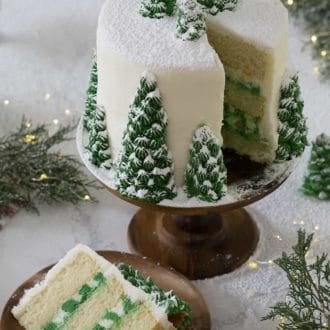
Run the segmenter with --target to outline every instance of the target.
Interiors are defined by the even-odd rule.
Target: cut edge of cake
[[[152,325],[151,329],[175,329],[174,325],[170,322],[164,306],[158,305],[151,295],[146,293],[140,288],[135,286],[127,280],[116,266],[98,254],[87,246],[79,244],[68,252],[59,262],[50,269],[43,280],[30,289],[26,290],[19,302],[12,310],[12,314],[25,329],[34,329],[31,324],[37,325],[36,319],[29,318],[29,313],[33,313],[33,307],[31,310],[31,304],[37,303],[34,307],[39,307],[44,304],[45,295],[42,296],[49,286],[55,283],[58,275],[68,266],[70,267],[75,260],[79,259],[80,254],[90,257],[93,276],[88,276],[88,280],[79,280],[74,291],[61,297],[60,302],[56,304],[56,308],[52,306],[50,315],[42,320],[38,319],[41,329],[53,329],[53,325],[58,329],[64,326],[75,326],[81,322],[78,315],[82,315],[86,320],[86,314],[91,310],[88,306],[90,305],[95,307],[93,302],[102,301],[102,308],[93,310],[98,312],[94,313],[91,321],[88,317],[90,329],[108,329],[106,326],[102,328],[102,324],[112,324],[116,322],[106,318],[110,311],[110,316],[114,314],[113,310],[119,313],[116,317],[119,323],[125,322],[126,318],[130,322],[132,322],[132,313],[140,313]],[[66,311],[63,306],[76,301],[78,306],[71,314]],[[125,314],[122,304],[126,298],[131,304],[132,308]],[[82,290],[87,288],[91,289],[91,294],[86,299],[82,299]],[[112,284],[116,283],[116,298],[112,294]],[[98,275],[102,275],[103,281],[97,284],[95,279]],[[105,290],[101,284],[105,284]],[[122,318],[118,319],[119,314]]]

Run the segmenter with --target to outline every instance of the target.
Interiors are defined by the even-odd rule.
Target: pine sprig
[[[15,132],[0,138],[0,218],[3,216],[12,215],[21,208],[25,208],[30,211],[38,212],[37,202],[52,204],[64,202],[69,202],[74,204],[86,199],[93,200],[88,191],[89,187],[97,187],[95,183],[89,180],[86,175],[82,172],[80,163],[75,157],[68,155],[63,155],[57,150],[52,149],[56,146],[64,142],[72,140],[70,135],[76,126],[71,124],[61,127],[54,133],[50,135],[48,126],[43,124],[34,126],[23,118],[21,123]]]
[[[317,71],[318,69],[323,77],[329,79],[330,77],[330,0],[295,0],[289,3],[287,0],[281,0],[288,8],[291,14],[298,19],[303,21],[306,32],[309,34],[308,39],[308,43],[311,45],[313,57],[318,63]]]
[[[289,282],[288,294],[285,302],[280,302],[273,306],[268,315],[261,320],[273,320],[280,317],[280,323],[276,329],[290,330],[297,329],[303,330],[322,329],[330,330],[330,261],[325,253],[317,257],[315,261],[309,264],[306,259],[306,253],[310,250],[313,239],[313,234],[307,236],[305,231],[298,230],[298,242],[293,248],[293,253],[289,255],[285,253],[278,259],[274,261],[277,265],[285,271]]]

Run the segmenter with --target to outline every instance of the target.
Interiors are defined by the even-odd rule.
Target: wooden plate
[[[130,265],[139,271],[143,277],[151,277],[156,285],[167,291],[172,290],[182,299],[189,303],[192,309],[193,321],[190,329],[199,330],[210,330],[211,326],[210,315],[206,303],[201,295],[190,281],[182,275],[172,270],[159,266],[145,258],[125,253],[113,251],[98,251],[98,253],[112,263],[125,263]],[[43,279],[45,275],[52,266],[50,266],[35,274],[21,285],[16,290],[10,298],[4,308],[1,318],[0,329],[3,330],[23,330],[11,313],[12,308],[17,304],[26,289],[33,287],[35,284]]]

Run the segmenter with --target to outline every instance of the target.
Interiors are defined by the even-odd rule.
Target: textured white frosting
[[[188,161],[189,147],[195,129],[202,123],[206,123],[221,142],[220,130],[223,117],[223,99],[225,79],[223,66],[215,52],[209,44],[205,35],[197,42],[183,41],[175,37],[175,17],[158,20],[143,18],[139,13],[139,2],[134,0],[109,0],[105,4],[100,14],[97,39],[98,88],[97,103],[105,107],[107,119],[107,124],[114,159],[121,150],[123,133],[127,124],[129,107],[137,90],[140,79],[144,71],[150,71],[155,74],[165,110],[168,116],[167,143],[174,160],[176,186],[181,186],[183,182],[183,174]]]
[[[102,38],[102,43],[107,43],[109,47],[133,62],[141,64],[149,67],[162,68],[179,68],[184,69],[191,68],[195,70],[197,68],[212,68],[217,65],[217,60],[213,49],[208,43],[205,35],[196,42],[184,42],[175,36],[176,30],[176,20],[174,16],[161,19],[152,19],[146,18],[139,14],[141,0],[108,0],[103,7],[100,15],[98,29],[98,37]]]
[[[195,129],[201,124],[207,124],[222,144],[221,129],[222,124],[225,78],[223,65],[205,35],[196,42],[183,41],[175,37],[176,25],[176,17],[168,17],[160,20],[145,18],[139,14],[140,0],[107,0],[100,14],[97,35],[98,87],[97,103],[105,107],[113,160],[116,158],[121,149],[123,133],[127,124],[129,107],[135,94],[143,71],[150,71],[155,74],[165,110],[168,116],[167,143],[173,157],[175,170],[175,184],[181,187],[189,155],[189,147]],[[277,127],[277,107],[280,83],[286,66],[288,29],[287,11],[278,0],[240,0],[238,6],[234,12],[227,11],[214,17],[209,17],[208,24],[228,32],[229,37],[234,34],[249,42],[267,54],[267,66],[262,88],[262,95],[267,100],[261,126],[261,135],[270,142],[271,147],[268,162],[274,158],[278,140]]]

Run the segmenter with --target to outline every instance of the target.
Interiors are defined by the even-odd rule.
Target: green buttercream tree
[[[92,126],[90,124],[94,117],[97,103],[96,99],[97,95],[97,86],[98,82],[97,67],[96,57],[94,57],[91,72],[88,89],[87,90],[87,96],[85,104],[85,113],[84,111],[83,120],[84,126],[88,131],[91,127]]]
[[[279,120],[279,145],[276,154],[276,161],[281,162],[289,160],[295,157],[301,156],[305,148],[308,143],[307,138],[307,131],[306,120],[303,114],[304,103],[301,97],[301,93],[297,73],[288,77],[283,85],[282,83],[278,116]]]
[[[210,14],[212,15],[216,15],[220,12],[221,12],[225,10],[234,10],[236,7],[238,0],[197,0],[200,5]]]
[[[177,20],[177,31],[176,35],[183,40],[191,40],[189,41],[197,40],[205,33],[206,29],[206,16],[201,5],[195,0],[180,0],[178,13]]]
[[[163,18],[166,16],[172,16],[174,12],[176,0],[143,0],[141,4],[140,10],[140,14],[145,17],[154,18],[158,19]]]
[[[305,177],[303,187],[303,192],[307,195],[314,196],[318,198],[324,200],[330,200],[330,137],[325,135],[326,134],[322,134],[317,137],[315,142],[313,142],[310,160],[309,161],[308,168],[309,172],[307,176]]]
[[[130,198],[143,200],[148,202],[157,203],[164,199],[173,199],[176,195],[176,190],[174,182],[174,171],[171,156],[166,144],[166,137],[167,117],[163,107],[159,91],[157,85],[156,79],[152,73],[146,72],[142,77],[135,97],[129,111],[127,128],[124,133],[122,144],[122,149],[118,158],[117,164],[117,185],[121,194]]]
[[[97,107],[95,111],[95,117],[93,121],[91,121],[92,125],[89,131],[89,143],[87,148],[89,152],[90,156],[90,161],[98,167],[109,169],[111,166],[111,152],[110,147],[109,138],[106,125],[106,117],[105,112],[103,107]]]
[[[195,130],[190,150],[190,158],[185,171],[185,186],[184,188],[189,198],[195,197],[203,201],[212,202],[220,200],[220,198],[226,194],[227,171],[224,163],[222,151],[219,142],[208,126],[204,125]]]

